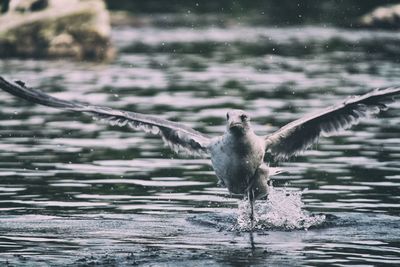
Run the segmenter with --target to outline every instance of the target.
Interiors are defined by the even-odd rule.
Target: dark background
[[[323,1],[313,0],[304,0],[300,1],[286,0],[255,0],[251,1],[243,0],[238,0],[234,1],[228,0],[172,0],[168,1],[162,0],[148,0],[144,1],[120,0],[104,0],[110,10],[121,11],[127,11],[134,14],[150,14],[154,16],[161,13],[203,14],[208,13],[239,17],[254,17],[253,22],[268,24],[284,25],[305,24],[321,24],[325,23],[340,26],[353,26],[362,15],[371,11],[376,7],[399,3],[399,1],[393,0],[327,0]],[[3,12],[7,10],[9,0],[0,0],[0,10]]]
[[[252,0],[254,1],[242,0],[233,1],[227,0],[205,0],[201,1],[197,0],[170,0],[172,1],[156,0],[137,1],[123,0],[118,1],[112,0],[105,0],[110,10],[123,10],[135,13],[187,13],[195,14],[210,13],[215,13],[236,16],[258,16],[266,23],[285,24],[290,25],[297,24],[320,23],[331,23],[337,25],[349,25],[355,22],[361,16],[379,6],[399,3],[399,1],[391,0],[337,0],[329,1],[307,0],[298,1],[288,0]]]

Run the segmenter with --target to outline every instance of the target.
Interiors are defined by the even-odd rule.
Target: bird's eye
[[[229,120],[229,113],[227,113],[226,116],[227,120]]]
[[[242,121],[244,121],[248,120],[248,116],[246,114],[242,114],[240,117]]]

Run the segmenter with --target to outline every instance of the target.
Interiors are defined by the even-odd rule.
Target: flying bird
[[[228,189],[230,193],[244,195],[251,202],[251,212],[250,217],[253,222],[253,204],[255,200],[265,197],[268,193],[268,182],[270,176],[279,173],[278,169],[271,168],[264,161],[265,154],[270,153],[277,160],[284,160],[300,153],[308,148],[323,135],[331,135],[339,130],[346,129],[358,123],[360,119],[387,109],[387,105],[395,100],[395,97],[400,95],[400,87],[377,89],[362,95],[350,97],[338,104],[305,116],[286,125],[270,135],[257,135],[252,128],[249,115],[243,110],[232,110],[226,113],[226,129],[223,135],[216,137],[206,135],[180,123],[162,119],[156,116],[69,101],[53,97],[39,90],[27,87],[22,81],[10,82],[0,76],[0,89],[28,101],[55,108],[89,114],[95,118],[106,120],[113,125],[123,126],[127,125],[134,129],[161,136],[165,143],[171,147],[176,153],[182,151],[188,154],[211,158],[212,166],[220,183]]]

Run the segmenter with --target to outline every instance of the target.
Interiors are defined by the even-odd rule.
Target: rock
[[[371,28],[394,29],[400,29],[400,4],[396,4],[398,5],[393,5],[385,7],[380,7],[365,15],[360,19],[360,26],[365,27]]]
[[[8,8],[10,12],[18,12],[23,13],[28,12],[39,11],[44,9],[48,7],[48,0],[16,0],[9,2],[9,6]]]
[[[102,0],[11,0],[8,6],[8,11],[0,17],[0,57],[45,58],[60,58],[64,57],[73,58],[79,60],[90,60],[101,61],[113,59],[115,51],[110,42],[110,28],[109,15],[104,3]]]

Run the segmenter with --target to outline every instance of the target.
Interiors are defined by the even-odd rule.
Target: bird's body
[[[217,138],[211,143],[209,147],[212,165],[215,172],[221,183],[226,186],[231,193],[244,195],[252,185],[256,179],[263,179],[267,181],[268,177],[260,177],[258,169],[264,164],[263,158],[265,153],[264,140],[255,134],[253,130],[249,127],[242,127],[242,123],[249,123],[240,120],[240,115],[245,113],[239,110],[235,110],[228,113],[230,116],[228,120],[233,120],[237,118],[236,124],[228,123],[227,129],[223,136]],[[262,197],[261,195],[257,195],[256,198]]]
[[[268,194],[268,178],[280,171],[270,169],[268,164],[264,163],[264,156],[267,151],[277,160],[285,159],[298,154],[312,145],[321,135],[330,135],[342,129],[346,129],[358,123],[360,119],[387,109],[387,104],[393,102],[395,97],[400,96],[400,87],[377,89],[363,95],[350,97],[337,105],[329,107],[318,112],[303,117],[288,124],[271,134],[263,136],[255,134],[251,126],[249,116],[242,110],[232,110],[227,113],[227,128],[222,136],[213,138],[208,136],[182,124],[162,119],[157,116],[149,115],[68,101],[53,97],[38,90],[26,87],[24,83],[19,81],[12,83],[0,77],[0,88],[16,96],[35,103],[56,108],[83,113],[105,120],[114,125],[123,126],[127,125],[136,130],[143,130],[148,133],[160,135],[165,142],[176,152],[184,151],[190,154],[210,157],[212,165],[221,184],[225,185],[230,192],[247,196],[251,202]]]

